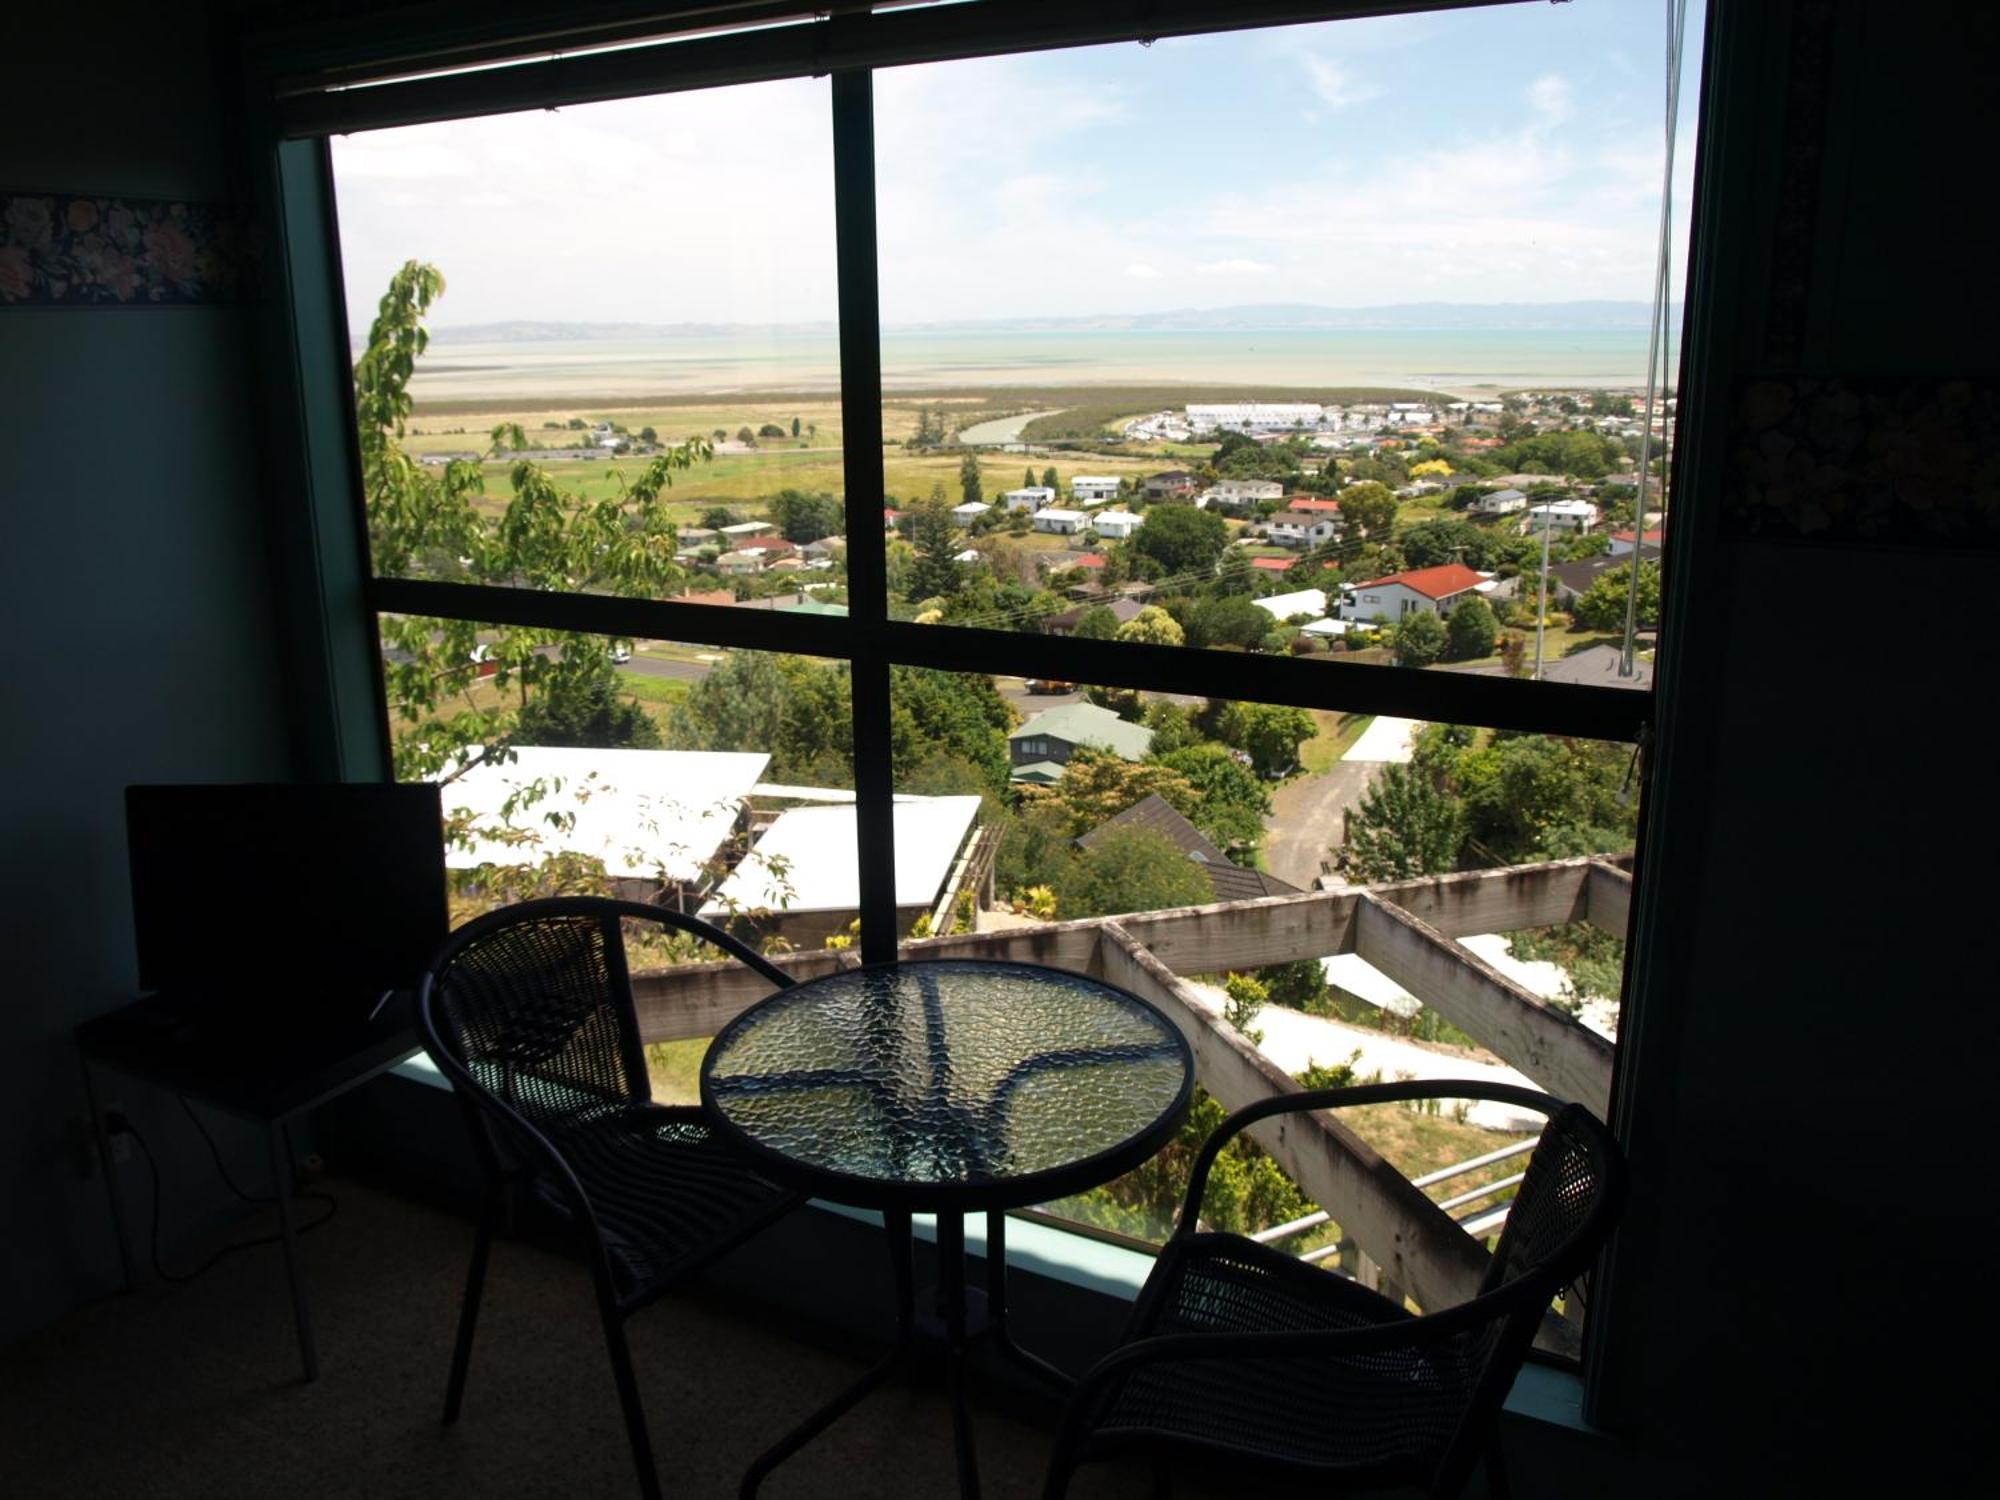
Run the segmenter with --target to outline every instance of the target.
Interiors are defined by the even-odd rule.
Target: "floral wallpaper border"
[[[239,210],[223,205],[105,196],[0,191],[0,307],[151,307],[226,303],[244,300],[254,290],[254,260],[248,228]]]
[[[1747,382],[1738,393],[1733,433],[1734,481],[1724,509],[1725,530],[1737,538],[1965,551],[2000,551],[2000,471],[1991,460],[2000,449],[2000,384],[1990,379],[1931,379],[1774,377]]]

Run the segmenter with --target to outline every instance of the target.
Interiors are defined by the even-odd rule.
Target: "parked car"
[[[621,664],[629,661],[633,653],[629,644],[623,643],[618,643],[611,646],[609,652],[609,659],[615,664]]]
[[[1074,682],[1052,679],[1028,678],[1024,684],[1026,691],[1031,694],[1062,694],[1076,691],[1078,685]]]

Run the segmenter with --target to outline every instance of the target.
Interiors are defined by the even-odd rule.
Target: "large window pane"
[[[837,606],[845,596],[842,460],[828,84],[800,80],[362,134],[333,142],[374,566],[378,574],[713,602],[791,597]]]
[[[876,80],[887,489],[904,537],[890,574],[898,609],[926,621],[1535,676],[1635,687],[1647,681],[1658,580],[1641,565],[1636,672],[1623,670],[1625,552],[1656,559],[1660,517],[1636,526],[1641,449],[1655,472],[1644,509],[1657,513],[1672,408],[1659,407],[1647,439],[1647,349],[1660,193],[1658,75],[1632,61],[1653,54],[1659,8],[1639,0],[1584,6],[1497,7],[890,69]]]

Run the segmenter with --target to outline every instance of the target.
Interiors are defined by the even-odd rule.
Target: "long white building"
[[[1219,430],[1245,433],[1287,431],[1299,428],[1316,429],[1339,428],[1341,415],[1316,403],[1234,403],[1190,405],[1185,408],[1189,427],[1197,433]]]

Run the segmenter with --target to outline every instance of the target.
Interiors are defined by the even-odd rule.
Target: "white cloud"
[[[1571,87],[1560,74],[1548,74],[1534,80],[1528,91],[1531,104],[1537,113],[1550,124],[1565,122],[1572,113]]]
[[[1160,274],[1156,268],[1148,263],[1131,263],[1125,267],[1125,274],[1132,277],[1142,279],[1157,279]]]
[[[1274,264],[1247,258],[1228,258],[1197,265],[1195,269],[1205,274],[1232,275],[1249,275],[1268,274],[1278,269]]]
[[[1378,86],[1358,80],[1345,65],[1335,59],[1311,53],[1301,53],[1298,58],[1306,73],[1310,87],[1321,102],[1331,109],[1337,110],[1378,97],[1382,91]]]

